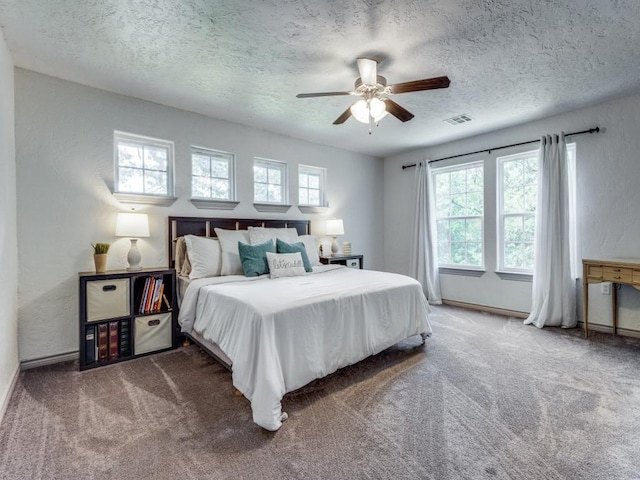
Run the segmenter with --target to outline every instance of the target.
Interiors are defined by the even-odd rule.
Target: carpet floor
[[[21,372],[0,429],[0,479],[437,479],[640,479],[640,340],[595,333],[586,341],[579,330],[543,329],[522,325],[522,321],[450,307],[436,307],[431,317],[434,335],[421,347],[418,336],[285,396],[282,407],[290,416],[278,432],[268,432],[253,424],[248,400],[233,396],[231,374],[194,346],[80,373],[74,361]]]

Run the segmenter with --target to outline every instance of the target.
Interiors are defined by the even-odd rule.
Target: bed
[[[281,401],[284,395],[328,374],[375,354],[411,336],[420,335],[423,341],[432,332],[428,319],[429,306],[418,282],[406,276],[382,272],[346,268],[338,265],[319,265],[314,262],[312,269],[303,275],[272,278],[269,274],[250,277],[238,274],[204,276],[189,279],[179,275],[180,305],[179,320],[182,332],[206,350],[232,372],[233,384],[251,403],[254,422],[268,430],[278,430],[287,416],[282,410]],[[169,217],[169,265],[176,265],[176,242],[181,236],[194,243],[194,236],[216,238],[216,232],[222,235],[218,243],[222,244],[230,230],[258,233],[287,231],[308,241],[309,221],[218,219],[197,217]],[[306,243],[311,260],[313,254]]]

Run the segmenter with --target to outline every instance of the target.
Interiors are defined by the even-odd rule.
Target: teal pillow
[[[302,258],[304,266],[306,272],[312,272],[313,270],[310,264],[308,256],[306,250],[306,248],[303,242],[292,243],[288,243],[281,240],[278,237],[276,240],[276,247],[277,253],[301,253]]]
[[[251,245],[238,241],[238,248],[240,259],[245,276],[249,277],[253,277],[269,273],[269,265],[268,265],[266,253],[269,252],[275,253],[275,248],[271,239],[270,239],[260,244]]]

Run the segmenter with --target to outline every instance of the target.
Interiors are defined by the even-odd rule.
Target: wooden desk
[[[626,284],[640,290],[640,259],[587,260],[583,258],[583,294],[584,316],[584,336],[588,337],[588,284],[607,282],[612,282],[612,313],[613,335],[616,335],[617,323],[617,285]]]

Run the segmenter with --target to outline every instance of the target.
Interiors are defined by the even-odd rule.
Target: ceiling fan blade
[[[447,76],[441,76],[427,79],[412,81],[391,85],[389,88],[391,93],[396,94],[427,90],[445,88],[449,87],[450,81]]]
[[[393,115],[400,120],[404,122],[411,120],[414,116],[413,114],[395,102],[387,98],[384,100],[386,107],[387,112]]]
[[[343,124],[352,114],[351,111],[351,107],[347,108],[333,123],[335,125]]]
[[[365,58],[358,58],[357,62],[361,80],[363,84],[368,85],[377,85],[377,61],[371,59]]]
[[[307,93],[297,94],[296,97],[299,98],[322,97],[327,96],[334,96],[351,95],[351,92],[324,92],[320,93]]]

